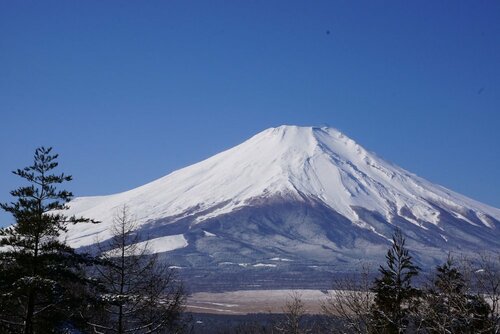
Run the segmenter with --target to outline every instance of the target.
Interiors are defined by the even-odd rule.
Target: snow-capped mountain
[[[167,252],[170,260],[180,266],[191,266],[195,263],[219,267],[233,264],[243,267],[277,267],[285,262],[294,261],[310,265],[350,263],[354,259],[379,258],[385,251],[395,226],[401,227],[421,263],[435,263],[446,251],[473,252],[481,250],[500,250],[500,210],[486,205],[429,182],[376,156],[337,130],[329,128],[283,126],[265,130],[239,145],[203,161],[179,170],[143,186],[116,195],[78,198],[71,201],[69,213],[100,220],[102,224],[92,225],[85,224],[73,226],[66,236],[69,244],[75,247],[89,246],[95,242],[97,235],[101,241],[109,237],[109,228],[116,210],[126,205],[140,226],[139,230],[152,239],[151,243],[157,252]]]

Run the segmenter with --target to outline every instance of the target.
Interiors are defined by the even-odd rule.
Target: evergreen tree
[[[398,228],[393,237],[393,245],[388,251],[386,257],[387,260],[386,267],[380,266],[380,277],[375,280],[372,289],[374,293],[374,304],[371,317],[370,326],[372,332],[388,334],[397,333],[403,333],[408,329],[411,308],[415,306],[419,292],[416,288],[412,287],[412,278],[418,275],[419,269],[416,265],[414,265],[408,251],[405,247],[405,239]]]
[[[63,331],[65,327],[75,326],[77,317],[75,313],[83,297],[74,294],[78,286],[85,283],[80,265],[92,262],[87,256],[76,254],[74,250],[57,239],[69,223],[88,222],[88,219],[68,217],[62,212],[67,208],[66,204],[73,197],[71,192],[57,188],[60,184],[71,180],[71,176],[63,174],[54,174],[53,170],[58,166],[58,154],[51,154],[51,148],[36,148],[33,165],[12,172],[29,183],[9,193],[17,200],[0,205],[3,210],[13,215],[15,222],[12,226],[0,229],[0,309],[0,332],[13,333],[54,333]]]
[[[421,311],[424,325],[427,333],[488,333],[493,332],[494,324],[489,317],[490,313],[490,306],[480,294],[473,294],[468,290],[468,285],[461,272],[455,265],[453,260],[450,256],[447,261],[442,265],[436,268],[436,276],[434,280],[433,285],[424,296],[425,306]]]

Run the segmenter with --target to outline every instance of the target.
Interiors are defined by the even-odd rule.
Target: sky
[[[250,1],[117,1],[24,1],[0,0],[0,202],[10,201],[9,191],[23,184],[11,171],[29,165],[36,146],[52,146],[60,156],[60,171],[73,175],[74,180],[64,187],[79,196],[112,194],[134,188],[236,145],[264,129],[285,124],[334,127],[383,158],[433,182],[495,207],[500,208],[500,2],[496,1]],[[0,213],[0,225],[11,223],[10,217]]]

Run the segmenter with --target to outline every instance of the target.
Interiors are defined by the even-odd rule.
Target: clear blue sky
[[[42,145],[51,146],[60,153],[62,170],[75,176],[67,188],[78,196],[108,194],[131,189],[235,145],[266,128],[283,124],[333,126],[384,158],[434,182],[496,207],[500,207],[500,1],[181,1],[23,1],[0,0],[0,202],[9,200],[8,192],[20,183],[9,171],[29,164],[35,147]]]

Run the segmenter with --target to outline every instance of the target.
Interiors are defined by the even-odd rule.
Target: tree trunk
[[[123,307],[121,304],[119,307],[118,324],[118,332],[119,334],[123,334],[123,323],[122,325],[123,319]]]
[[[33,334],[33,320],[35,304],[36,292],[34,287],[30,287],[28,295],[28,301],[26,315],[25,320],[25,324],[23,334]],[[35,238],[35,247],[33,259],[32,272],[33,278],[35,278],[37,274],[37,266],[39,246],[39,237],[37,231]]]
[[[34,310],[35,296],[35,292],[32,290],[30,290],[28,298],[28,302],[25,320],[24,329],[23,333],[26,334],[32,334],[33,332],[33,318]]]

